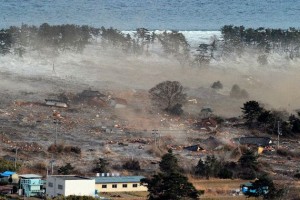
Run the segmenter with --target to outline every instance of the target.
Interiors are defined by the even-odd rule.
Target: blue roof
[[[5,172],[0,173],[0,176],[4,177],[8,177],[16,173],[16,172],[9,171],[5,171]]]
[[[111,176],[109,177],[94,177],[95,181],[96,184],[109,183],[132,183],[134,182],[139,183],[141,179],[146,178],[143,176]]]

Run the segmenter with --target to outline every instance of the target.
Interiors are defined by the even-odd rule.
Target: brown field
[[[196,189],[201,190],[205,190],[205,194],[201,195],[201,199],[208,200],[218,199],[227,200],[243,200],[247,199],[251,200],[253,198],[247,198],[243,195],[234,195],[231,191],[237,189],[241,186],[239,185],[248,181],[242,180],[218,179],[202,180],[196,179],[189,177],[190,182],[192,182],[196,188]],[[122,193],[113,193],[101,194],[101,196],[104,196],[113,199],[142,200],[146,200],[147,198],[147,192],[126,192]]]
[[[203,190],[205,191],[204,195],[201,196],[201,199],[209,200],[218,199],[236,199],[250,199],[248,198],[247,198],[243,195],[238,195],[233,192],[234,190],[239,189],[241,184],[246,182],[248,181],[238,179],[234,180],[228,179],[217,179],[203,180],[195,179],[190,177],[189,179],[198,190]]]

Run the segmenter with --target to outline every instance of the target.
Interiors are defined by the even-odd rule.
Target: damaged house
[[[80,93],[78,93],[76,99],[75,97],[75,102],[85,102],[92,106],[96,106],[105,107],[107,106],[107,96],[103,94],[98,91],[90,90],[84,90]]]
[[[196,151],[196,152],[204,150],[204,148],[203,148],[199,145],[191,145],[193,146],[189,146],[182,148],[189,151]]]
[[[98,91],[94,91],[89,89],[90,90],[84,90],[78,95],[81,97],[85,98],[89,97],[90,98],[99,97],[101,98],[106,97],[106,96]]]
[[[234,142],[242,145],[246,145],[251,148],[257,148],[257,153],[260,154],[266,150],[272,150],[272,149],[271,145],[273,144],[270,138],[268,137],[241,137],[239,138],[234,138],[233,140]]]
[[[242,145],[254,145],[260,147],[264,147],[272,145],[272,140],[268,137],[242,137],[238,138],[235,138],[234,141]]]
[[[217,130],[218,126],[217,121],[212,118],[205,118],[193,124],[194,128],[194,129],[207,132],[212,132]]]
[[[61,101],[53,99],[45,99],[45,105],[50,106],[60,107],[63,108],[67,108],[68,106],[66,102]]]

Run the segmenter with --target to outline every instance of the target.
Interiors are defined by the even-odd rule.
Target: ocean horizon
[[[148,0],[141,1],[129,0],[125,1],[121,0],[107,1],[109,0],[90,0],[86,1],[82,0],[45,0],[41,1],[31,0],[18,1],[20,0],[1,1],[0,10],[0,28],[7,28],[11,26],[19,26],[23,24],[34,25],[38,26],[43,23],[47,23],[52,25],[67,24],[88,25],[98,28],[102,26],[107,27],[113,27],[119,30],[126,31],[131,31],[142,27],[151,30],[203,31],[218,31],[224,25],[232,25],[256,28],[261,27],[286,29],[290,27],[300,28],[300,23],[298,16],[300,9],[300,2],[296,0],[288,0],[284,1],[278,0],[268,0],[264,1],[256,0],[248,0],[244,1],[236,0],[227,0],[223,1],[215,0]]]

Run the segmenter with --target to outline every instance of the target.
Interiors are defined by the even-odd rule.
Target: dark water
[[[217,30],[224,25],[232,24],[237,25],[243,25],[247,27],[259,27],[284,28],[293,27],[300,28],[300,22],[299,18],[300,10],[300,0],[126,0],[25,0],[2,0],[0,3],[0,27],[7,27],[11,25],[21,25],[22,23],[39,25],[45,22],[52,24],[63,24],[70,23],[91,25],[97,27],[105,26],[106,27],[112,27],[123,30],[133,30],[139,27],[144,27],[150,29],[198,30]]]

